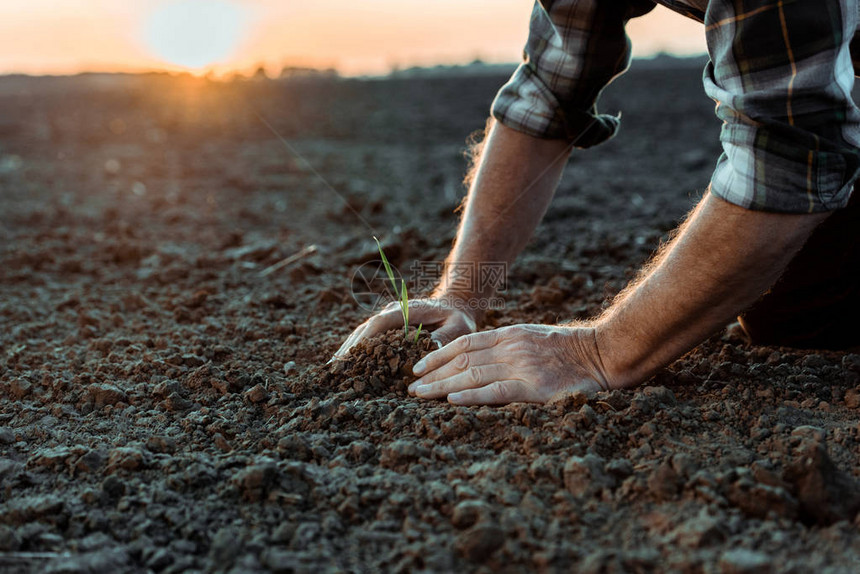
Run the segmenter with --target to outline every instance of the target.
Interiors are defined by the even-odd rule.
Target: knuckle
[[[454,363],[454,367],[461,371],[465,371],[469,368],[470,362],[470,356],[466,353],[462,353],[456,357]]]
[[[509,383],[504,382],[499,382],[492,386],[492,394],[495,401],[502,402],[512,402],[513,390]]]
[[[458,351],[464,353],[470,350],[472,345],[471,337],[467,336],[463,336],[458,339]]]
[[[472,386],[478,386],[481,382],[481,371],[477,366],[472,368],[468,369],[465,373],[467,380]]]
[[[516,325],[511,328],[511,336],[517,338],[522,338],[529,333],[528,329],[522,325]]]
[[[498,329],[494,331],[495,341],[496,344],[506,342],[511,342],[515,340],[520,336],[521,332],[517,325],[514,325]]]
[[[506,343],[507,342],[511,342],[513,338],[513,335],[511,331],[503,332],[499,332],[497,331],[493,333],[492,345],[495,346]]]

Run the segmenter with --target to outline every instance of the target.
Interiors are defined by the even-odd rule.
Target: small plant
[[[409,322],[408,317],[409,313],[408,304],[408,295],[405,280],[401,279],[401,288],[398,290],[397,282],[392,269],[378,239],[374,236],[380,255],[388,277],[392,285],[395,298],[399,304],[404,324],[404,337],[408,337],[408,328]],[[413,341],[417,343],[423,324],[422,322],[418,327]]]

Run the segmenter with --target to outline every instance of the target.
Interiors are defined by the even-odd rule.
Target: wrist
[[[485,318],[488,305],[488,298],[476,293],[461,290],[445,289],[438,289],[432,293],[431,297],[442,302],[447,306],[466,315],[475,325],[476,328],[482,325]]]
[[[643,345],[643,338],[627,333],[619,332],[617,324],[610,320],[597,320],[593,326],[595,351],[598,356],[602,369],[610,388],[625,388],[635,386],[647,380],[659,367],[652,364],[647,360],[652,354],[646,349],[640,349]]]
[[[597,344],[596,333],[594,326],[588,323],[570,323],[559,325],[566,334],[564,338],[568,356],[566,361],[574,369],[571,374],[575,379],[591,381],[602,390],[607,390],[618,387],[607,374],[600,350]]]

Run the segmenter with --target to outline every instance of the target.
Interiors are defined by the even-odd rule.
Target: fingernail
[[[415,394],[420,397],[424,396],[425,394],[429,393],[431,385],[427,384],[422,384],[424,385],[418,385],[415,390]]]
[[[440,340],[433,338],[431,338],[432,342],[436,344],[437,348],[437,349],[441,349],[443,346],[442,342]]]
[[[408,386],[407,391],[410,395],[414,395],[415,393],[415,389],[421,384],[417,381],[415,382],[414,382]]]
[[[459,392],[455,393],[452,393],[448,395],[448,401],[454,404],[458,404],[462,399],[462,394]]]
[[[426,361],[422,359],[419,362],[414,365],[413,370],[413,374],[418,375],[420,375],[425,371],[426,367]]]

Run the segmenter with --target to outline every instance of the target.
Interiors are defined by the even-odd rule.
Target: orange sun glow
[[[248,13],[241,5],[225,0],[174,0],[157,7],[147,18],[144,30],[144,39],[148,47],[158,57],[169,63],[195,70],[199,70],[228,59],[235,53],[245,34],[248,22]]]

